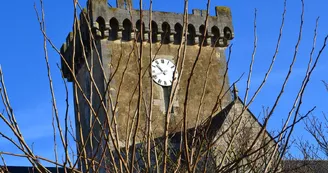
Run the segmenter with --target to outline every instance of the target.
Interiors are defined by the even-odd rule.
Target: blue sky
[[[34,146],[34,150],[38,155],[53,158],[53,152],[51,118],[52,113],[50,92],[48,82],[43,50],[43,41],[33,6],[35,1],[38,6],[38,1],[26,0],[18,3],[14,1],[3,1],[0,16],[2,23],[0,30],[0,61],[4,74],[10,100],[21,128],[29,144]],[[283,9],[283,0],[255,0],[247,1],[233,0],[219,1],[211,1],[211,14],[214,15],[214,6],[229,6],[232,11],[235,36],[231,63],[229,74],[230,82],[234,81],[243,73],[247,73],[253,47],[253,30],[254,8],[258,10],[257,26],[258,32],[258,48],[255,60],[253,77],[251,87],[258,86],[264,75],[273,54],[281,21],[281,16]],[[282,125],[282,119],[285,118],[292,105],[292,100],[295,96],[305,72],[311,48],[316,17],[320,16],[317,47],[322,46],[323,38],[328,32],[328,13],[326,9],[328,1],[324,0],[305,0],[305,16],[304,31],[295,68],[281,101],[270,123],[269,130],[275,130]],[[251,107],[252,112],[256,115],[260,115],[263,107],[271,107],[286,74],[293,55],[299,28],[301,7],[300,0],[289,0],[287,4],[287,16],[280,50],[276,63],[267,83]],[[44,0],[47,34],[58,48],[65,41],[67,34],[71,31],[73,20],[73,10],[71,1],[63,0]],[[328,95],[325,91],[321,80],[327,80],[328,65],[327,52],[325,50],[305,93],[304,104],[301,113],[305,113],[314,106],[318,106],[314,114],[320,117],[322,111],[327,112],[326,104],[328,100]],[[59,56],[49,47],[49,55],[57,100],[60,112],[65,111],[65,89],[56,63],[60,63]],[[154,11],[183,12],[183,0],[178,1],[174,0],[154,0],[153,7]],[[5,139],[0,138],[0,150],[14,152],[18,152]],[[190,10],[195,8],[206,9],[206,1],[190,0],[189,5]],[[7,165],[24,165],[28,164],[27,160],[7,157]],[[302,137],[306,139],[310,139],[304,131],[302,123],[295,131],[295,138]],[[246,75],[238,85],[241,95],[244,93],[246,82]],[[4,132],[8,131],[0,122],[0,131]],[[138,8],[138,2],[134,1],[134,7]],[[79,2],[84,6],[86,0]],[[108,2],[115,6],[114,0]],[[70,102],[72,107],[72,98],[70,93]],[[144,1],[147,9],[148,1]],[[73,114],[72,109],[69,114]],[[71,92],[71,84],[69,86]]]

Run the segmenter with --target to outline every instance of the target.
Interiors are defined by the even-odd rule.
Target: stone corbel
[[[143,41],[148,41],[149,39],[149,28],[146,27],[144,31],[144,36]]]
[[[157,37],[157,41],[160,42],[161,42],[162,37],[162,33],[160,32],[158,32],[156,36]]]
[[[224,38],[219,38],[218,43],[219,41],[219,46],[224,47],[225,43]]]
[[[170,38],[170,43],[174,43],[175,39],[174,41],[174,37],[176,33],[174,30],[171,30],[169,40]]]
[[[199,44],[201,35],[196,35],[195,38],[195,45],[198,45]]]
[[[102,34],[100,30],[99,29],[99,23],[97,22],[93,22],[93,27],[94,33],[97,38],[101,38],[102,36]]]
[[[119,24],[117,35],[117,39],[122,39],[123,35],[122,30],[123,32],[123,28],[122,24]]]
[[[131,30],[130,36],[131,40],[135,40],[135,34],[134,30]]]
[[[108,22],[107,21],[105,25],[104,36],[106,38],[108,38],[110,33],[109,30],[110,32],[110,26]]]
[[[204,45],[211,45],[211,39],[213,36],[214,35],[210,32],[208,32],[206,38],[206,42],[208,43]]]

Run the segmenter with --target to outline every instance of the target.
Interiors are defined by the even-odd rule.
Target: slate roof
[[[282,173],[328,173],[328,160],[283,160],[282,162],[282,166],[283,168]]]
[[[232,101],[231,103],[226,106],[226,107],[215,115],[212,120],[210,129],[212,129],[214,133],[210,135],[215,135],[224,123],[227,117],[228,115],[229,117],[229,112],[237,105],[245,105],[240,97],[237,97],[237,99]],[[258,119],[250,110],[248,107],[243,114],[247,113],[251,116],[248,118],[253,118],[258,125],[259,127],[263,127],[263,125]],[[275,138],[267,131],[265,129],[266,134],[270,137],[272,141],[276,142]]]
[[[38,173],[38,171],[32,167],[26,166],[7,166],[7,168],[9,172],[4,172],[3,166],[0,165],[0,173]],[[54,167],[45,167],[52,173],[57,173],[57,169]],[[63,173],[65,172],[63,168],[58,168],[58,173]]]

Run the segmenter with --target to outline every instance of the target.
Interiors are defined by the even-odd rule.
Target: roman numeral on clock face
[[[163,81],[160,79],[158,79],[158,83],[161,83]]]
[[[153,75],[151,76],[155,79],[157,79],[157,75]]]

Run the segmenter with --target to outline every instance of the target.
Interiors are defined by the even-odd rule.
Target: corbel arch
[[[176,44],[180,44],[182,40],[183,27],[182,26],[180,23],[176,23],[174,27],[176,33],[174,35],[174,43]]]
[[[118,39],[119,23],[117,19],[113,17],[112,19],[111,17],[109,24],[110,22],[110,29],[111,27],[110,34],[110,40],[116,40]]]
[[[125,19],[123,22],[123,27],[122,40],[129,41],[131,40],[132,26],[132,24],[130,20],[129,19]]]
[[[165,44],[169,44],[170,42],[170,35],[171,31],[170,26],[167,22],[163,22],[162,27],[162,32],[163,30],[162,37],[162,43]]]

